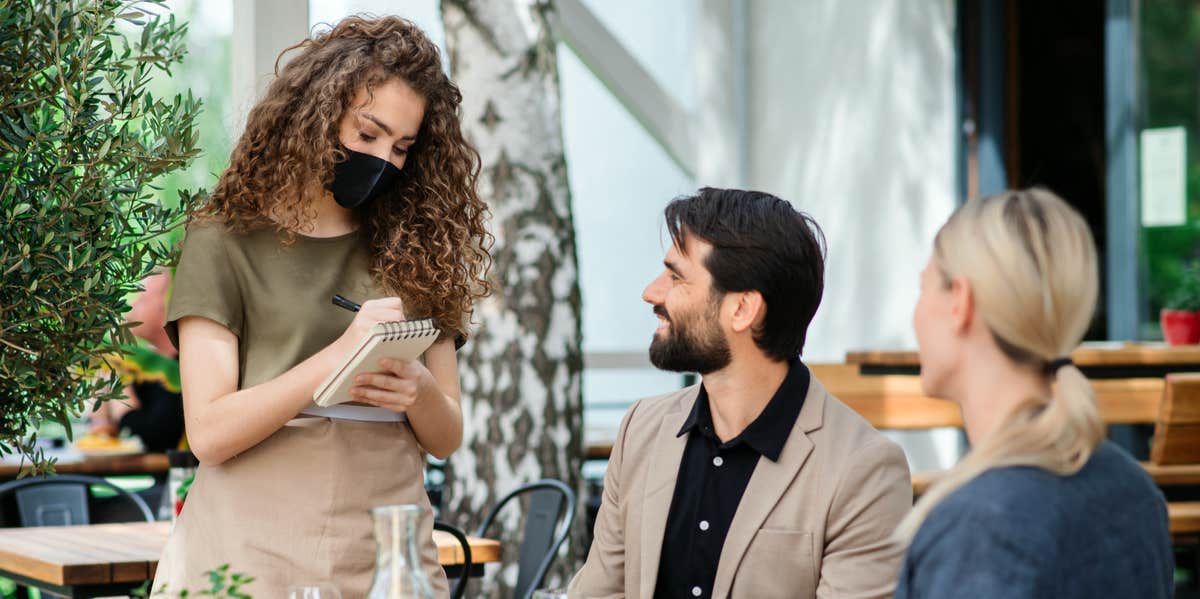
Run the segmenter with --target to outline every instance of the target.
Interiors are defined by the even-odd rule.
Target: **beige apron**
[[[289,586],[331,581],[346,599],[365,598],[372,582],[376,553],[370,508],[381,505],[416,504],[429,508],[423,480],[424,457],[407,422],[367,422],[316,417],[295,419],[253,448],[217,466],[201,466],[161,558],[152,589],[156,591],[165,585],[171,594],[186,587],[193,594],[211,587],[204,572],[228,563],[232,572],[241,572],[256,579],[242,590],[257,599],[286,598]],[[430,514],[418,527],[423,566],[438,597],[448,597],[446,576],[438,562]]]

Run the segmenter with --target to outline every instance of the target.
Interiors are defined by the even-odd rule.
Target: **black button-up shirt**
[[[809,387],[809,371],[799,360],[790,362],[789,371],[780,387],[758,417],[738,436],[723,444],[714,433],[707,392],[702,385],[692,411],[677,435],[689,435],[683,455],[665,529],[654,599],[692,599],[710,597],[723,544],[743,494],[760,457],[774,461],[778,459],[799,414]]]

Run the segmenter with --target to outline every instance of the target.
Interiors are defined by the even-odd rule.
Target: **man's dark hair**
[[[800,355],[806,339],[807,329],[820,303],[823,291],[825,238],[818,224],[808,215],[795,209],[786,201],[764,192],[709,188],[705,187],[695,195],[679,197],[671,201],[665,209],[666,225],[675,245],[684,252],[684,238],[691,235],[710,243],[713,248],[704,265],[713,278],[713,292],[719,295],[729,292],[758,291],[764,299],[766,314],[761,326],[753,332],[756,345],[772,358],[783,361]]]

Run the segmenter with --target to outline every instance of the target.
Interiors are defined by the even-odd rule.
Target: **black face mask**
[[[389,161],[368,154],[346,149],[347,158],[335,165],[334,177],[329,188],[338,204],[347,209],[352,209],[367,203],[392,187],[402,171]]]

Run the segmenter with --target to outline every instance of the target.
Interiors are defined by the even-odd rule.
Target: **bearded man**
[[[603,497],[587,562],[570,584],[569,597],[652,599],[741,598],[878,598],[891,596],[903,549],[892,534],[912,503],[910,474],[902,451],[827,391],[800,360],[808,329],[823,293],[824,239],[818,224],[785,201],[763,192],[703,188],[695,195],[674,199],[664,210],[671,241],[662,272],[642,294],[660,320],[648,353],[657,369],[701,374],[700,384],[634,403],[623,419],[606,472]]]

